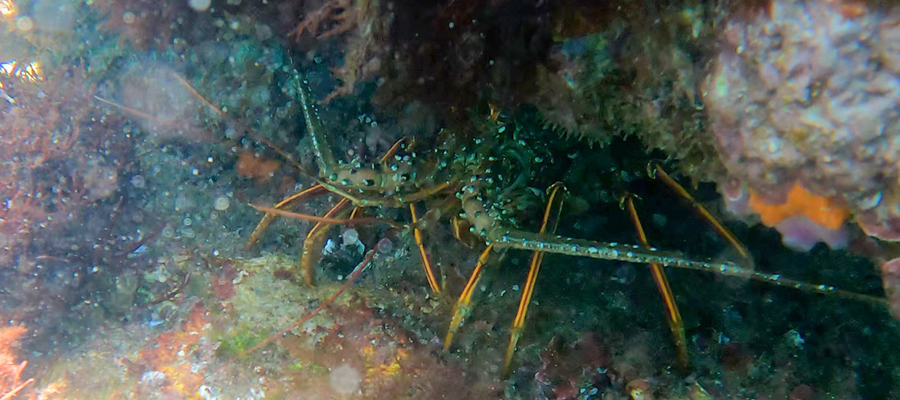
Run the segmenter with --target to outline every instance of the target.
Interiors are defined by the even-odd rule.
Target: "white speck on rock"
[[[331,370],[329,377],[329,385],[335,392],[341,395],[348,396],[358,392],[359,390],[362,379],[360,372],[347,363],[345,363]]]

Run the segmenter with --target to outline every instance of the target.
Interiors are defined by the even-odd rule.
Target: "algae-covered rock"
[[[323,283],[315,288],[300,286],[289,280],[276,278],[276,271],[287,269],[293,261],[284,257],[269,256],[250,260],[230,260],[229,271],[204,272],[211,289],[204,297],[174,297],[168,304],[175,305],[177,317],[164,321],[134,319],[121,326],[105,326],[84,344],[61,355],[51,363],[35,388],[41,399],[89,398],[94,399],[132,399],[219,398],[410,399],[435,398],[449,390],[464,396],[483,398],[498,386],[493,379],[467,373],[464,363],[442,361],[433,351],[434,347],[403,323],[405,307],[400,299],[387,292],[353,287],[315,317],[291,330],[278,334],[314,310],[337,290],[343,282]],[[226,283],[219,278],[224,273],[230,276]],[[170,307],[160,303],[150,308]]]

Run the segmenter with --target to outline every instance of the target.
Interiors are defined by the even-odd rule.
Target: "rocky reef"
[[[866,237],[894,240],[895,202],[900,200],[895,162],[897,47],[894,43],[900,12],[888,5],[824,1],[777,1],[736,6],[730,2],[446,1],[425,3],[354,0],[187,1],[97,0],[0,1],[0,173],[0,315],[11,327],[0,328],[0,396],[20,390],[19,398],[417,398],[527,399],[896,398],[900,392],[900,333],[885,304],[900,316],[900,262],[883,263],[883,284],[872,261],[890,257],[891,247]],[[657,287],[643,265],[547,255],[509,377],[501,366],[531,253],[494,251],[473,296],[476,303],[448,351],[441,351],[452,308],[486,244],[457,230],[459,183],[481,179],[509,215],[505,224],[537,233],[548,187],[562,181],[570,188],[558,222],[561,236],[637,244],[633,220],[618,208],[623,194],[632,194],[651,245],[695,259],[734,261],[733,248],[646,167],[665,168],[733,232],[761,271],[862,293],[866,296],[824,296],[712,273],[672,270],[667,273],[685,327],[687,367],[682,371]],[[428,147],[451,146],[471,164],[446,187],[402,208],[375,206],[364,209],[369,221],[322,231],[321,246],[302,246],[313,222],[279,218],[253,246],[245,246],[265,207],[321,182],[299,105],[298,78],[309,78],[337,157],[346,162],[374,160],[402,137],[414,138],[416,149],[401,150],[425,187],[446,176],[428,173],[443,160],[426,156]],[[323,310],[367,248],[380,252],[356,285]],[[343,193],[323,194],[296,206],[295,212],[324,216]],[[317,254],[318,287],[305,287],[296,274],[303,251]],[[427,285],[420,254],[433,261],[441,294]],[[421,228],[425,252],[418,250],[412,227]],[[424,212],[419,222],[410,222],[409,206]]]
[[[447,392],[487,399],[501,387],[495,379],[469,370],[460,362],[445,363],[432,355],[434,350],[428,339],[402,322],[404,311],[416,312],[385,292],[354,289],[321,315],[294,329],[292,333],[254,352],[247,351],[313,309],[336,289],[337,284],[327,284],[313,292],[276,278],[276,270],[288,268],[291,261],[274,256],[244,261],[228,261],[206,274],[195,275],[194,289],[211,285],[211,291],[187,289],[187,293],[201,296],[163,302],[138,311],[135,319],[122,326],[106,326],[78,352],[69,354],[50,366],[39,383],[38,399],[88,398],[183,399],[258,399],[439,398]]]

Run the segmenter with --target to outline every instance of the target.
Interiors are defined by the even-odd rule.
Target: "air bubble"
[[[346,230],[342,233],[343,245],[346,246],[356,246],[359,241],[359,234],[357,230],[351,228]]]
[[[230,206],[230,199],[226,196],[220,196],[215,199],[214,204],[214,208],[219,211],[223,211],[227,210]]]
[[[393,244],[391,240],[387,238],[382,238],[376,245],[376,250],[380,253],[385,254],[391,252],[393,249]]]

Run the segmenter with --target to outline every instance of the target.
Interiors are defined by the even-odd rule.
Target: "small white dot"
[[[195,10],[198,11],[205,11],[210,7],[211,1],[212,0],[189,0],[189,6]]]

